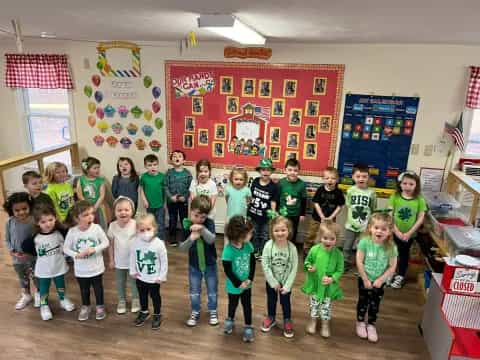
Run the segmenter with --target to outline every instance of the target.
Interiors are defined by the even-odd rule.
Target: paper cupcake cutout
[[[136,134],[138,130],[138,126],[132,123],[129,123],[126,128],[129,135],[134,135]]]
[[[149,142],[149,145],[152,151],[157,152],[160,150],[161,146],[160,142],[157,140],[153,140]]]
[[[129,111],[125,105],[121,105],[120,107],[119,105],[118,111],[120,118],[126,118],[128,115]]]
[[[144,150],[146,146],[146,142],[142,139],[137,139],[135,142],[135,144],[138,150]]]
[[[142,109],[141,110],[138,106],[134,106],[136,107],[133,107],[130,111],[133,115],[135,118],[139,119],[141,116],[143,112]]]
[[[150,137],[152,134],[154,130],[150,125],[143,125],[141,129],[145,136]]]
[[[152,118],[152,111],[151,111],[147,109],[145,109],[143,113],[145,120],[150,121]]]
[[[108,122],[107,122],[103,120],[101,121],[97,124],[97,128],[101,131],[99,132],[106,133],[109,127],[109,126]]]
[[[132,143],[133,142],[129,139],[131,138],[126,137],[122,137],[120,141],[120,143],[124,149],[128,149]]]
[[[107,137],[106,141],[107,143],[110,147],[115,148],[118,142],[118,139],[117,138],[113,136],[108,136],[110,137]]]
[[[106,117],[111,118],[113,117],[116,111],[114,107],[112,105],[108,104],[105,108],[104,110],[105,114]]]
[[[95,145],[100,147],[103,146],[104,141],[105,141],[104,137],[100,136],[101,135],[97,135],[93,137],[93,141],[95,144]]]
[[[116,134],[120,134],[122,132],[123,128],[122,124],[118,122],[117,122],[113,124],[112,123],[111,129],[112,127],[112,131]]]

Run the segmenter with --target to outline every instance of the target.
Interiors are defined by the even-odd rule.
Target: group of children
[[[65,295],[65,275],[69,269],[64,256],[72,257],[82,301],[78,321],[88,320],[91,312],[90,290],[93,286],[96,303],[95,318],[100,321],[106,317],[102,277],[105,270],[102,252],[108,248],[110,269],[114,270],[118,297],[117,314],[127,313],[126,287],[129,282],[132,296],[130,312],[137,313],[135,326],[142,326],[150,316],[148,298],[153,302],[152,329],[159,329],[161,322],[161,306],[160,285],[167,280],[168,264],[165,242],[165,207],[169,214],[169,243],[188,253],[188,274],[191,311],[185,325],[193,327],[200,323],[202,280],[206,283],[208,322],[212,327],[219,324],[217,311],[218,279],[215,220],[215,206],[217,199],[217,187],[211,178],[211,166],[208,160],[197,161],[195,179],[184,166],[185,154],[175,150],[170,157],[173,167],[164,174],[159,171],[159,160],[154,154],[143,158],[146,172],[138,176],[131,158],[121,157],[117,163],[117,172],[112,181],[114,221],[110,221],[110,212],[105,200],[107,193],[104,178],[100,176],[100,161],[89,156],[81,162],[83,173],[75,187],[69,182],[66,165],[59,163],[49,164],[45,172],[46,188],[42,191],[42,177],[31,170],[23,175],[23,182],[27,191],[12,194],[3,206],[10,216],[6,228],[6,240],[22,289],[22,295],[15,308],[22,309],[33,300],[30,290],[32,278],[36,289],[34,299],[43,320],[52,319],[52,313],[48,304],[49,287],[53,279],[63,310],[73,311],[75,306]],[[303,249],[305,283],[300,290],[309,296],[310,320],[306,328],[307,333],[314,334],[321,318],[321,336],[330,337],[331,303],[342,298],[341,275],[355,263],[358,271],[357,335],[375,343],[378,339],[375,324],[385,284],[393,279],[391,286],[399,288],[404,284],[410,247],[423,220],[426,209],[417,174],[407,172],[400,175],[397,192],[389,199],[389,209],[377,210],[375,192],[368,187],[369,168],[359,165],[354,167],[352,177],[355,184],[347,191],[346,200],[337,186],[338,174],[335,168],[327,168],[323,173],[324,184],[315,192],[312,219]],[[248,343],[254,340],[251,297],[257,259],[261,262],[266,281],[267,314],[261,325],[262,332],[269,332],[276,324],[276,306],[279,301],[283,312],[283,335],[288,338],[294,337],[291,306],[291,294],[298,267],[297,233],[299,224],[305,220],[307,200],[305,183],[298,177],[301,164],[293,158],[286,162],[284,171],[286,176],[276,183],[271,177],[274,170],[271,160],[263,158],[256,169],[260,174],[248,188],[248,173],[242,168],[233,168],[225,193],[227,212],[222,259],[228,297],[228,314],[224,324],[224,333],[233,333],[236,308],[241,301],[244,314],[243,340]],[[348,209],[343,251],[338,248],[339,227],[334,221],[345,203]],[[147,213],[135,218],[139,197]],[[178,243],[176,229],[179,220],[183,231]]]

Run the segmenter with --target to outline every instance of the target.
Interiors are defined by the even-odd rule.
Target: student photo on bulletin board
[[[283,117],[285,114],[285,99],[273,99],[272,102],[272,117]]]
[[[237,114],[239,111],[239,97],[229,96],[227,96],[226,101],[226,113],[229,114]]]
[[[226,128],[225,124],[215,124],[215,140],[225,140],[226,138]]]
[[[192,98],[192,114],[197,115],[203,115],[203,97],[195,96],[193,97]]]
[[[221,86],[220,90],[220,94],[225,95],[229,95],[233,94],[233,77],[225,76],[221,76],[220,79]]]
[[[318,132],[321,133],[330,133],[331,131],[331,126],[332,116],[326,115],[320,115],[319,120]]]
[[[319,116],[319,101],[313,100],[308,100],[306,101],[305,110],[305,116],[311,116],[315,117]]]
[[[312,142],[305,142],[304,145],[304,151],[303,155],[304,159],[308,159],[315,160],[317,157],[317,144]]]
[[[298,148],[299,144],[299,133],[295,132],[289,132],[287,138],[287,148],[296,149]]]
[[[327,78],[314,77],[313,91],[313,95],[325,95],[326,93]]]
[[[242,96],[247,97],[254,97],[255,95],[255,79],[251,78],[243,78],[242,81]]]
[[[296,160],[300,159],[298,157],[298,151],[286,151],[286,157],[286,161],[292,159]]]
[[[259,79],[259,93],[258,97],[263,98],[269,98],[271,97],[272,81],[272,80],[261,79],[260,81]]]
[[[270,158],[272,161],[273,162],[279,162],[280,160],[280,151],[281,147],[279,146],[270,146],[270,153],[269,151]]]
[[[314,124],[307,124],[305,128],[305,139],[310,140],[316,140],[317,126]]]
[[[215,141],[214,143],[213,141],[213,151],[212,156],[215,157],[224,157],[224,143]]]
[[[193,134],[184,134],[183,137],[183,147],[187,149],[192,149],[194,147],[193,142]]]
[[[286,97],[296,97],[297,85],[297,80],[285,79],[284,81],[284,85],[283,96]]]
[[[302,109],[295,108],[291,108],[293,109],[290,109],[289,123],[289,126],[300,127],[301,125]]]
[[[199,129],[198,136],[198,145],[201,146],[208,146],[209,139],[208,138],[208,129]]]
[[[195,130],[195,118],[190,116],[186,116],[188,117],[185,117],[185,132],[192,132],[192,134]]]
[[[271,127],[270,130],[270,143],[275,144],[279,144],[280,142],[280,137],[281,131],[280,127]]]

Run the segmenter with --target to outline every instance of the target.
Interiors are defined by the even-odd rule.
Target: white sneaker
[[[17,309],[15,310],[20,310],[24,308],[32,301],[32,297],[30,294],[22,293],[21,297],[20,298],[16,304],[15,308]]]
[[[40,292],[36,291],[38,292],[35,292],[34,297],[34,306],[35,308],[39,308],[41,305],[41,299]]]
[[[405,282],[405,281],[404,277],[400,275],[396,275],[394,278],[393,282],[391,283],[391,287],[395,289],[399,289],[403,287]]]
[[[91,307],[89,306],[82,305],[78,316],[78,320],[81,321],[85,321],[89,319],[89,316],[91,311]]]
[[[186,322],[186,325],[190,327],[192,327],[196,326],[200,317],[200,313],[193,311],[192,310],[190,317]]]
[[[132,299],[131,312],[134,313],[138,313],[141,309],[141,308],[140,304],[139,299]]]
[[[41,306],[40,307],[40,313],[42,320],[47,321],[52,319],[53,317],[52,313],[48,305],[43,305]]]
[[[61,306],[65,311],[70,312],[75,310],[75,306],[68,298],[64,298],[64,300],[61,300],[60,303]]]
[[[125,300],[121,300],[118,302],[117,309],[117,314],[125,314],[127,311],[126,305],[126,301]]]

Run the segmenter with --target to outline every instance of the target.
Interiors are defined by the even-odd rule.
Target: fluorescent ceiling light
[[[265,45],[266,38],[248,26],[239,21],[238,19],[231,15],[201,15],[198,19],[198,24],[199,28],[204,28],[217,34],[235,41],[244,45]]]

